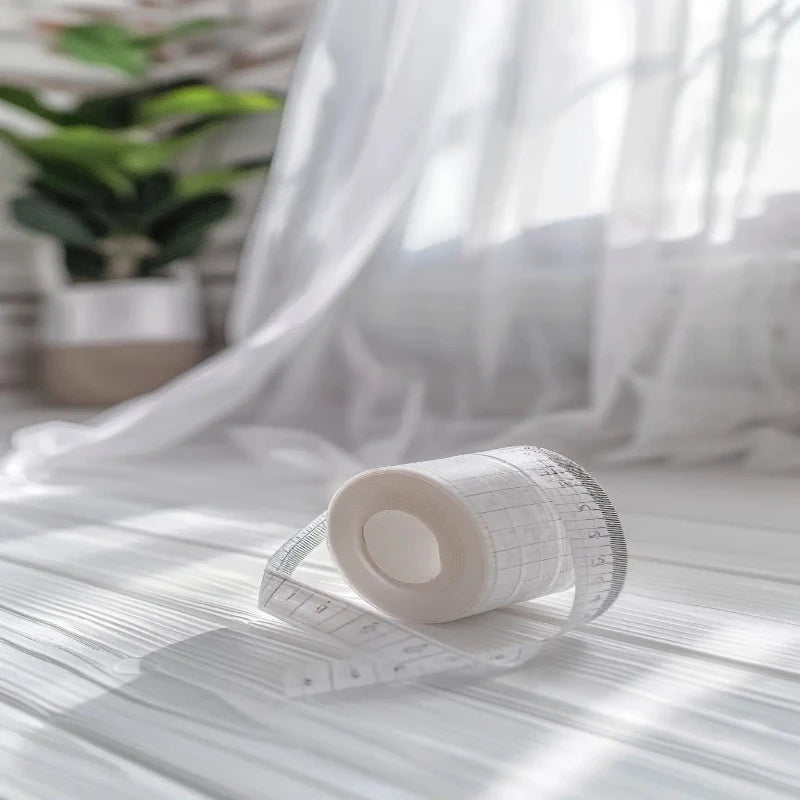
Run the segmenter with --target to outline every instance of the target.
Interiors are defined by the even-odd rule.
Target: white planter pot
[[[41,314],[42,380],[46,392],[58,403],[105,406],[151,391],[190,367],[203,357],[205,339],[204,320],[200,291],[190,269],[181,266],[172,277],[147,278],[64,285],[52,288],[44,297]]]

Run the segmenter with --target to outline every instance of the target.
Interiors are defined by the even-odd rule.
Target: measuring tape
[[[471,667],[513,667],[532,657],[545,642],[604,613],[621,593],[628,557],[622,528],[608,495],[583,468],[560,454],[532,446],[521,446],[367,471],[346,482],[333,497],[328,510],[287,541],[268,561],[259,595],[259,607],[280,619],[324,633],[358,651],[350,659],[312,662],[286,674],[286,695],[297,697],[407,679]],[[445,622],[565,590],[574,585],[573,609],[558,631],[548,638],[472,654],[443,643],[398,622]],[[291,575],[304,558],[325,539],[344,578],[360,596],[395,619],[390,619],[294,579]]]

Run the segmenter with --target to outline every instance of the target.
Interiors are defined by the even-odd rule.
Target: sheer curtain
[[[242,261],[227,350],[174,383],[79,426],[54,423],[21,432],[6,466],[14,470],[152,453],[200,435],[224,433],[249,450],[296,449],[366,464],[388,463],[514,442],[544,442],[570,451],[594,445],[612,457],[700,458],[745,455],[751,465],[769,468],[800,466],[800,451],[793,434],[800,424],[800,263],[796,252],[800,160],[794,155],[800,124],[798,3],[760,0],[561,0],[326,0],[320,4],[296,71],[272,173]]]

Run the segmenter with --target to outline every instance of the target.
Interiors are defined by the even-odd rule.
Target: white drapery
[[[568,450],[591,443],[626,457],[704,458],[746,454],[750,464],[766,467],[800,466],[800,452],[791,433],[800,426],[800,261],[795,251],[800,162],[794,155],[800,123],[798,3],[761,0],[564,0],[558,3],[534,0],[329,0],[321,2],[297,68],[269,184],[243,257],[227,350],[165,388],[105,413],[90,426],[50,424],[22,432],[8,465],[15,469],[148,454],[215,430],[231,431],[246,449],[320,452],[323,439],[361,464],[388,463],[515,442],[547,442]]]

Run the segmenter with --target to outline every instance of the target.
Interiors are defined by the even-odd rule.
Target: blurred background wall
[[[155,73],[163,79],[201,71],[230,87],[286,90],[307,26],[313,0],[0,0],[0,81],[27,86],[67,100],[74,93],[113,88],[124,83],[117,72],[81,64],[51,50],[52,36],[61,26],[99,19],[120,23],[169,25],[200,17],[234,17],[245,22],[200,43],[175,43]],[[0,391],[24,388],[32,381],[34,335],[38,293],[34,264],[45,241],[36,240],[9,218],[6,205],[25,173],[25,165],[8,149],[0,143]],[[239,188],[237,213],[214,232],[212,245],[197,259],[209,317],[210,348],[222,345],[224,321],[232,291],[238,255],[262,185],[258,180]],[[208,141],[206,153],[244,159],[270,148],[277,135],[278,117],[269,115],[244,121]],[[0,107],[0,115],[11,113]]]

